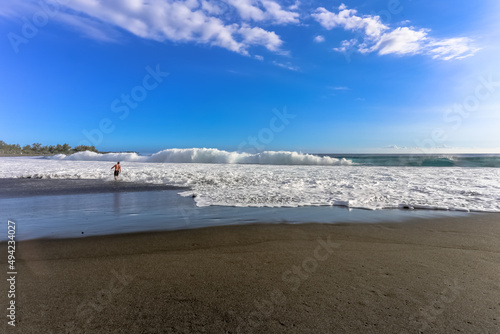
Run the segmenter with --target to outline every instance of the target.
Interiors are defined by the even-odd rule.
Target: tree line
[[[54,146],[54,145],[43,146],[39,143],[34,143],[31,145],[27,145],[22,147],[18,144],[8,144],[1,140],[0,141],[0,154],[10,154],[29,155],[33,155],[68,154],[72,154],[78,152],[85,151],[89,151],[98,152],[98,150],[93,146],[80,145],[73,148],[66,143],[62,145],[58,144]]]

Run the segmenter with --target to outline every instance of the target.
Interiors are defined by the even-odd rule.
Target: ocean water
[[[345,159],[354,165],[367,166],[391,166],[434,167],[487,167],[496,168],[500,167],[500,155],[496,154],[470,154],[448,155],[444,154],[438,155],[434,154],[430,155],[407,154],[403,155],[379,154],[351,155],[352,154],[343,155],[327,154],[319,156],[326,156],[337,159]]]
[[[193,196],[197,207],[223,206],[228,207],[316,207],[320,206],[353,208],[370,210],[407,209],[439,210],[473,212],[500,212],[500,157],[493,155],[323,155],[302,154],[295,152],[266,152],[255,154],[228,152],[215,149],[170,149],[146,156],[130,153],[116,153],[102,154],[84,152],[68,156],[62,155],[46,158],[0,158],[0,178],[91,179],[112,180],[111,162],[121,161],[123,170],[121,181],[155,183],[190,187],[189,191],[180,192],[180,196]]]
[[[280,207],[240,207],[218,206],[199,207],[191,198],[179,196],[176,190],[155,191],[69,194],[44,196],[28,196],[8,198],[0,198],[0,214],[3,219],[12,219],[16,224],[16,240],[23,240],[45,238],[75,238],[114,234],[176,230],[229,225],[241,225],[255,223],[284,223],[290,224],[299,223],[351,223],[404,222],[409,220],[448,217],[458,217],[472,214],[452,211],[406,210],[379,210],[375,211],[355,210],[332,206],[284,208]],[[0,241],[7,241],[8,234],[4,233],[0,235]]]
[[[217,149],[193,148],[191,149],[168,149],[149,155],[141,155],[134,153],[117,153],[101,154],[90,152],[77,153],[70,156],[62,155],[55,155],[52,159],[83,161],[111,161],[122,160],[130,162],[191,163],[252,164],[293,165],[341,165],[374,166],[448,167],[490,167],[495,168],[500,167],[500,155],[496,154],[438,154],[404,154],[400,155],[390,154],[304,154],[296,152],[278,151],[270,151],[254,154],[222,151]]]

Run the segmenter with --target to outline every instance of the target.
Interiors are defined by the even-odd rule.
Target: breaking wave
[[[235,152],[230,152],[222,150],[210,148],[190,148],[188,149],[167,149],[148,156],[143,156],[136,153],[97,153],[88,151],[80,152],[70,155],[59,154],[48,158],[59,160],[88,161],[116,161],[139,162],[166,163],[206,163],[229,164],[255,164],[278,165],[351,165],[352,161],[342,158],[337,158],[286,151],[267,151],[255,154]]]

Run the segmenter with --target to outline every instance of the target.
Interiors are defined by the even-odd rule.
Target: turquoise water
[[[326,156],[339,159],[344,158],[351,161],[355,164],[363,166],[401,166],[424,167],[487,167],[500,168],[500,155],[494,154],[466,154],[448,155],[444,154],[438,155],[417,155],[407,154],[403,155],[365,154],[317,154],[321,156]]]

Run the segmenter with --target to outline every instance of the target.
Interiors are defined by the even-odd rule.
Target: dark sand
[[[11,178],[0,178],[0,198],[7,198],[31,196],[61,195],[80,194],[103,193],[120,192],[143,191],[176,190],[185,188],[159,184],[144,183],[124,182],[120,180],[116,181],[77,179],[53,179]]]
[[[7,318],[3,314],[0,332],[33,333],[418,333],[500,333],[500,215],[476,214],[471,217],[384,224],[353,224],[253,225],[207,228],[195,230],[85,238],[69,240],[39,240],[19,242],[17,246],[16,329],[7,326]],[[6,315],[7,289],[6,279],[0,284],[1,308]],[[7,249],[4,242],[0,247],[0,261],[5,274]]]

